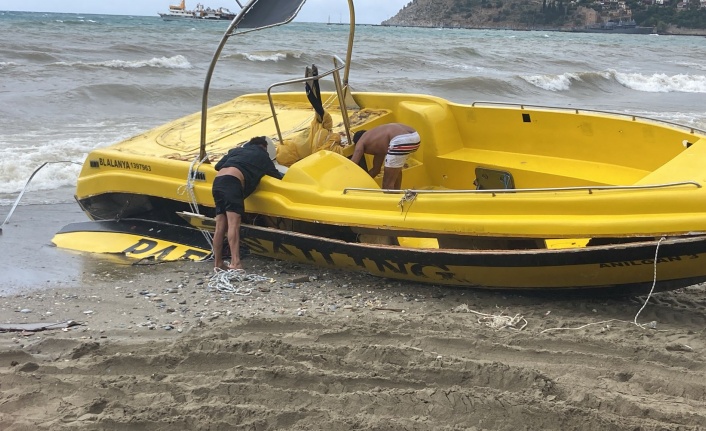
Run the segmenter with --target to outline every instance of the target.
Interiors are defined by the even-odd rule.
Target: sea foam
[[[671,76],[661,73],[646,75],[638,73],[626,73],[614,72],[614,77],[618,83],[633,90],[648,92],[657,92],[661,93],[672,92],[697,93],[706,93],[706,76],[701,75],[681,74]]]
[[[521,76],[525,81],[539,88],[549,91],[565,91],[570,89],[573,81],[582,81],[581,74],[577,73],[566,73],[558,75],[543,75]]]
[[[112,60],[100,62],[75,62],[71,63],[67,62],[58,62],[57,65],[68,66],[95,66],[122,69],[133,69],[147,67],[155,68],[178,69],[190,69],[193,67],[189,61],[183,55],[175,55],[177,56],[169,57],[153,58],[149,60],[136,60],[132,61],[118,60]]]
[[[96,122],[88,124],[65,125],[65,137],[57,136],[55,130],[48,128],[31,131],[18,135],[0,136],[0,194],[13,194],[21,191],[34,171],[46,162],[53,162],[43,167],[32,179],[27,190],[52,190],[69,186],[75,186],[82,165],[88,153],[93,149],[110,145],[139,133],[141,125],[135,124],[110,124]]]
[[[234,55],[237,57],[243,59],[256,62],[269,62],[271,61],[276,62],[287,59],[292,58],[297,59],[301,58],[302,53],[298,52],[287,52],[265,51],[258,52],[250,53],[245,52]]]
[[[689,74],[668,75],[663,73],[657,73],[650,75],[638,73],[627,73],[611,70],[603,72],[571,72],[555,75],[550,74],[542,75],[520,76],[523,80],[543,90],[559,92],[571,89],[572,85],[577,82],[592,82],[597,78],[612,80],[621,85],[632,90],[646,92],[666,92],[706,93],[706,76]]]

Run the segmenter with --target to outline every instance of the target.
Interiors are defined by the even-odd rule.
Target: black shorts
[[[215,203],[216,211],[216,215],[223,214],[227,212],[234,212],[242,216],[244,213],[244,199],[242,183],[237,177],[230,175],[222,175],[215,178],[212,187],[212,193]]]

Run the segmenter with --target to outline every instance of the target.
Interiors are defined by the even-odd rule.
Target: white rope
[[[401,213],[404,213],[404,217],[405,221],[408,212],[414,202],[415,202],[418,195],[415,191],[408,189],[406,189],[403,196],[399,201],[398,206],[401,210]],[[405,211],[405,207],[406,203],[409,203],[409,207]]]
[[[208,284],[209,289],[213,289],[223,293],[229,293],[237,295],[246,296],[251,294],[253,289],[252,288],[238,287],[233,286],[233,282],[240,283],[248,282],[252,283],[266,281],[273,282],[272,278],[251,274],[246,274],[245,270],[241,269],[236,269],[224,270],[216,267],[215,272],[211,277]]]
[[[48,161],[50,162],[45,162],[41,165],[31,174],[12,207],[6,218],[0,226],[0,230],[9,220],[19,203],[31,181],[35,175],[37,173],[45,166],[49,164],[62,163],[69,163],[73,164],[82,165],[82,163],[71,161]]]
[[[656,326],[656,322],[651,322],[646,325],[642,325],[637,323],[637,319],[640,314],[646,306],[652,295],[656,285],[657,279],[657,273],[658,253],[660,245],[667,237],[662,236],[659,240],[656,247],[654,260],[653,281],[651,289],[644,303],[640,309],[635,316],[633,323],[637,326],[643,329],[647,326],[647,327],[654,330]]]
[[[198,202],[195,195],[194,188],[194,180],[195,176],[194,174],[208,158],[207,154],[203,159],[199,161],[198,157],[194,158],[190,165],[187,176],[186,184],[179,187],[177,191],[179,195],[187,194],[191,211],[196,214],[200,214],[198,207]],[[213,255],[213,242],[211,234],[207,230],[200,229],[200,231],[211,248]],[[210,256],[207,256],[199,260],[200,261],[210,260]]]
[[[567,328],[560,327],[554,328],[550,328],[540,331],[540,334],[543,333],[551,331],[562,330],[578,330],[583,329],[589,326],[597,325],[602,324],[607,324],[613,322],[631,323],[626,321],[615,319],[611,319],[609,320],[608,320],[597,322],[590,323],[583,325],[579,327],[565,327]]]
[[[489,327],[495,329],[508,328],[522,331],[528,323],[524,317],[518,314],[514,316],[510,316],[502,314],[495,315],[477,312],[468,308],[465,304],[455,308],[455,312],[466,312],[475,314],[479,316],[478,322],[484,324]],[[655,289],[657,280],[657,268],[659,247],[666,237],[661,237],[657,243],[654,259],[653,280],[651,289],[644,303],[636,315],[632,323],[641,328],[656,329],[656,322],[650,322],[647,324],[639,324],[636,319],[644,309],[649,301]],[[590,323],[577,327],[564,328],[560,327],[554,328],[550,328],[540,331],[540,334],[551,331],[564,330],[579,330],[590,326],[610,323],[614,322],[631,323],[629,322],[615,319],[605,320],[605,321]],[[522,322],[524,322],[520,328],[516,327]]]
[[[644,309],[649,301],[653,293],[656,286],[657,278],[658,251],[661,244],[667,237],[661,237],[657,243],[654,260],[653,269],[653,281],[651,289],[645,301],[640,309],[635,316],[633,322],[634,324],[642,329],[648,328],[651,329],[656,329],[656,322],[654,321],[644,324],[637,323],[637,318]],[[539,332],[544,333],[549,331],[562,330],[579,330],[590,326],[613,322],[632,323],[616,319],[611,319],[609,320],[586,324],[579,327],[571,328],[549,328]]]
[[[521,331],[528,325],[527,321],[522,315],[518,314],[512,316],[501,314],[497,314],[497,315],[482,313],[470,309],[465,304],[456,308],[456,312],[465,312],[472,313],[479,316],[478,323],[483,324],[493,329],[501,329],[506,328]],[[518,328],[519,323],[523,324]]]
[[[177,191],[179,195],[187,194],[188,195],[190,207],[192,212],[196,214],[200,214],[198,208],[198,202],[197,202],[194,190],[194,173],[199,171],[198,170],[205,160],[207,160],[208,156],[205,156],[203,160],[199,161],[196,157],[191,163],[187,175],[186,184],[179,187]],[[197,164],[196,168],[195,170],[193,166]]]

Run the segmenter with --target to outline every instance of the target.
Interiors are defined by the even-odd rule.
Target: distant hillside
[[[396,26],[446,27],[457,28],[549,29],[553,30],[579,28],[603,23],[634,20],[638,25],[656,28],[659,33],[684,34],[706,34],[706,0],[691,0],[687,3],[675,0],[665,0],[662,5],[645,5],[646,1],[634,0],[618,1],[598,0],[412,0],[393,17],[381,23],[383,25]],[[645,0],[650,3],[662,0]]]
[[[530,24],[524,21],[524,15],[541,9],[541,0],[413,0],[401,9],[398,14],[388,20],[382,22],[382,25],[389,25],[435,27],[506,28],[529,28]]]

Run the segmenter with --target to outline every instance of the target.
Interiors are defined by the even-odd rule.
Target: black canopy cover
[[[294,19],[306,0],[255,0],[249,4],[250,8],[238,24],[238,28],[254,29],[283,24],[288,22]]]

